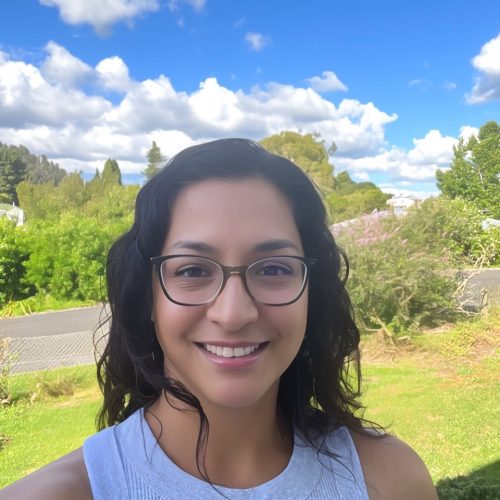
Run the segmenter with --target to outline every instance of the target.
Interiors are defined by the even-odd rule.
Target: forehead
[[[234,180],[216,179],[201,181],[186,188],[178,195],[172,210],[170,225],[164,247],[167,251],[173,246],[183,241],[200,241],[222,251],[228,248],[248,248],[272,240],[290,240],[297,248],[302,249],[300,238],[289,202],[281,192],[266,180],[251,178]]]

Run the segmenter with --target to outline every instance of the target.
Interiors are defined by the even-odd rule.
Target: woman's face
[[[156,273],[153,282],[153,317],[159,342],[164,352],[165,374],[181,382],[205,405],[210,404],[222,407],[241,408],[254,405],[266,398],[276,398],[279,379],[296,355],[303,340],[307,317],[307,288],[296,302],[285,306],[268,306],[255,302],[246,291],[240,276],[231,274],[219,296],[208,305],[186,306],[173,303],[164,295]],[[281,255],[304,256],[300,236],[290,208],[282,194],[266,181],[258,179],[212,180],[202,181],[187,188],[179,194],[173,208],[171,223],[161,254],[166,255],[187,254],[209,258],[228,266],[243,266],[261,258]],[[241,356],[242,350],[254,352]]]

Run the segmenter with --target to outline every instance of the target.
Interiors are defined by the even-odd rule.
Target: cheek
[[[268,311],[268,317],[278,331],[281,332],[281,335],[288,338],[288,340],[292,340],[292,344],[300,344],[304,337],[307,324],[308,303],[306,294],[295,303],[288,306],[270,308]]]
[[[159,342],[165,354],[167,346],[174,349],[181,342],[189,341],[190,332],[203,320],[204,312],[203,306],[195,307],[188,307],[175,304],[168,299],[164,294],[160,286],[153,289],[153,297],[152,320],[155,325],[156,334]]]

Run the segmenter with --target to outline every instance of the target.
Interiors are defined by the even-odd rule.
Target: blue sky
[[[387,0],[338,2],[325,0],[308,2],[209,0],[20,0],[2,4],[2,30],[0,34],[0,142],[25,145],[35,154],[44,154],[68,170],[96,171],[109,156],[117,159],[124,174],[136,174],[145,168],[145,154],[154,139],[168,156],[188,145],[219,137],[240,136],[259,139],[283,130],[318,133],[328,146],[333,140],[339,148],[332,158],[336,171],[347,170],[355,180],[371,180],[390,192],[412,191],[424,195],[435,192],[434,171],[448,166],[458,137],[473,134],[486,120],[500,120],[500,3],[496,0],[477,0],[474,5],[458,0],[404,2]]]

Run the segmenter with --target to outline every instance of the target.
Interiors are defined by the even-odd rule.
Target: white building
[[[395,196],[387,200],[386,204],[390,206],[393,210],[395,214],[400,215],[406,213],[409,209],[417,204],[420,200],[416,198],[410,196],[406,196],[400,195],[402,196]]]
[[[0,203],[0,217],[4,216],[16,222],[17,225],[19,226],[24,224],[24,211],[18,207],[13,204],[11,205],[3,203]]]

